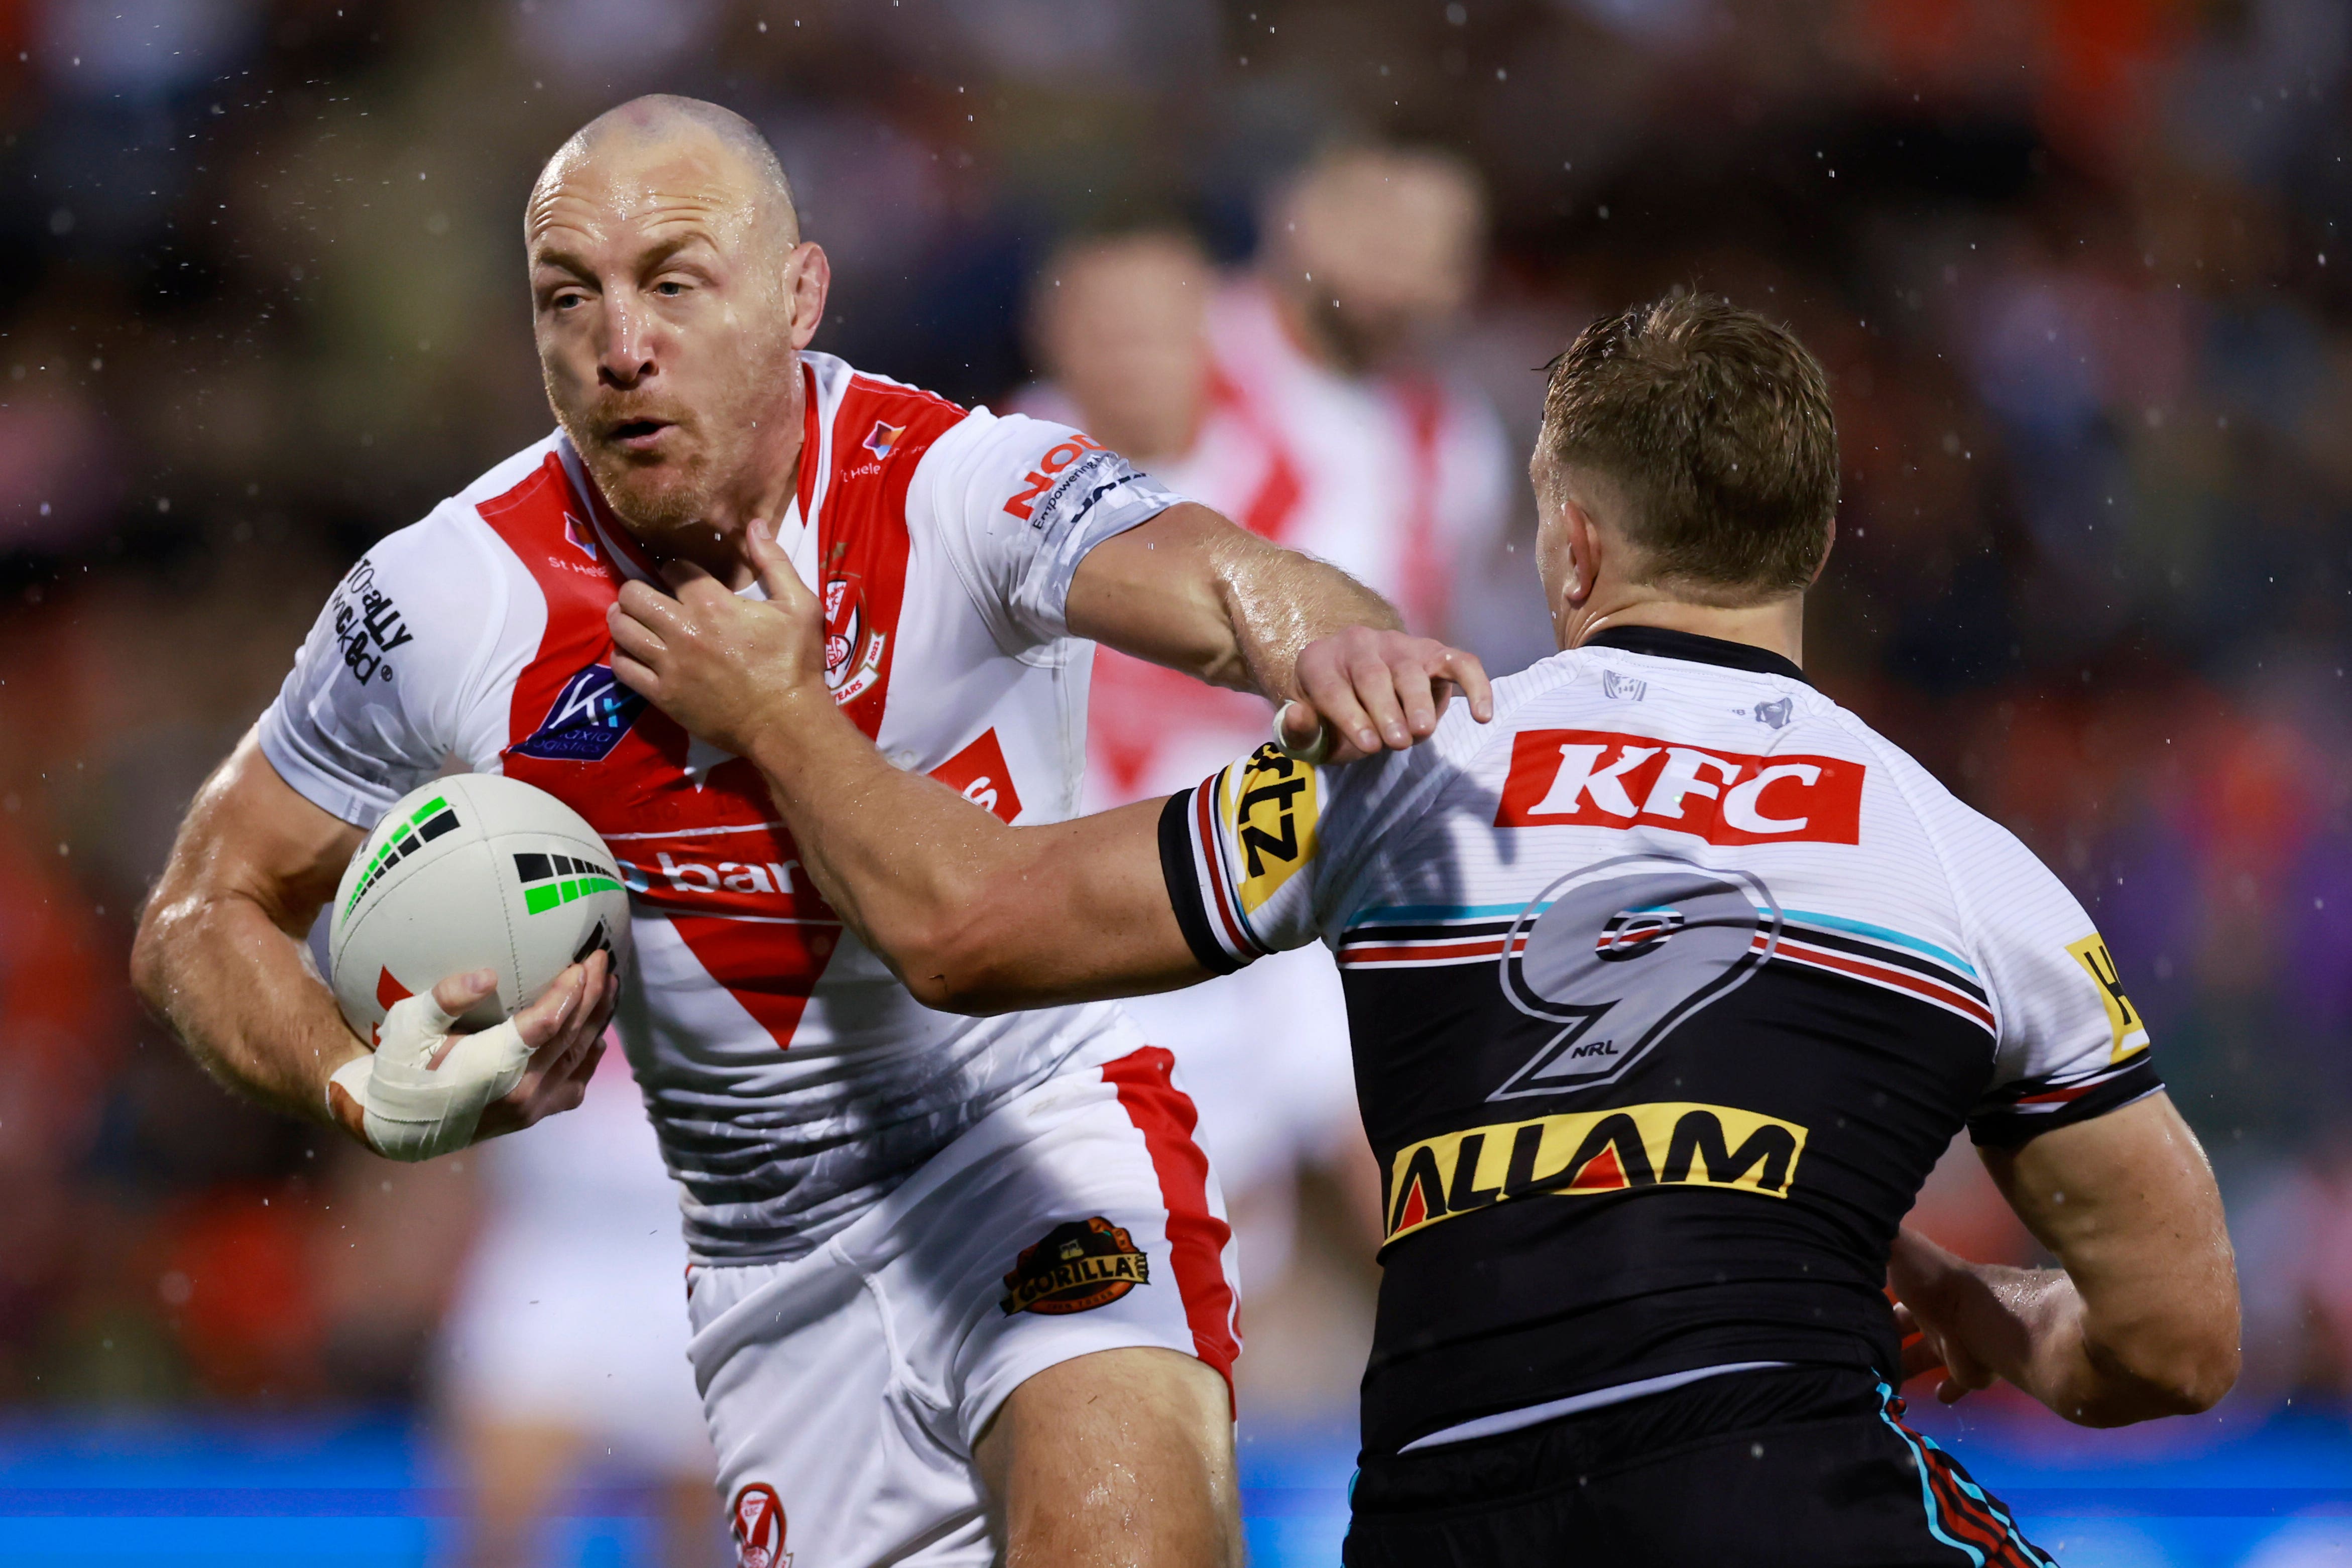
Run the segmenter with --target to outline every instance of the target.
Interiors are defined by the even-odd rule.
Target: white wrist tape
[[[520,1084],[531,1054],[511,1019],[484,1031],[451,1036],[453,1019],[427,994],[401,999],[386,1013],[374,1053],[349,1061],[331,1077],[362,1107],[367,1140],[382,1155],[413,1163],[463,1148],[472,1141],[482,1109]]]
[[[1286,737],[1285,722],[1288,711],[1295,704],[1295,699],[1282,704],[1276,711],[1273,727],[1273,739],[1277,748],[1286,755],[1310,767],[1320,766],[1328,754],[1330,733],[1328,727],[1318,722],[1315,738],[1307,747],[1296,747]]]

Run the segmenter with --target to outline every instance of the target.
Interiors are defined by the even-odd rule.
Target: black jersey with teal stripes
[[[1883,1285],[1890,1240],[1931,1167],[1963,1125],[1981,1143],[2012,1145],[2158,1089],[2141,1023],[2087,915],[2031,852],[1768,652],[1682,633],[1628,628],[1497,683],[1495,722],[1482,727],[1457,704],[1424,746],[1348,767],[1308,767],[1267,746],[1171,800],[1161,819],[1161,855],[1178,918],[1202,963],[1219,971],[1318,938],[1336,950],[1344,979],[1363,1124],[1384,1176],[1385,1272],[1363,1406],[1367,1449],[1384,1453],[1487,1417],[1701,1369],[1787,1361],[1894,1369],[1898,1343]]]

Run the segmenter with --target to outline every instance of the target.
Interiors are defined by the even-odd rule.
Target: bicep
[[[220,768],[207,779],[190,806],[156,894],[156,906],[166,907],[177,900],[240,896],[259,905],[276,926],[299,938],[332,895],[349,859],[364,836],[362,830],[329,813],[289,786],[264,754],[257,730],[247,732]]]
[[[2220,1197],[2203,1150],[2165,1092],[2158,1091],[2109,1113],[2050,1130],[2013,1148],[1984,1148],[1983,1160],[2007,1200],[2034,1236],[2058,1258],[2093,1310],[2201,1311],[2235,1305],[2235,1278]]]
[[[1179,925],[1160,862],[1158,802],[1146,802],[1062,823],[1004,831],[1031,839],[1027,852],[996,872],[992,892],[942,956],[941,976],[908,977],[938,984],[955,1010],[984,1012],[1150,993],[1180,988],[1208,977]]]
[[[1260,556],[1280,555],[1279,549],[1237,527],[1207,507],[1189,502],[1170,507],[1152,518],[1094,546],[1077,565],[1067,593],[1067,620],[1072,633],[1167,667],[1247,683],[1226,600],[1227,585],[1244,574],[1245,564]]]

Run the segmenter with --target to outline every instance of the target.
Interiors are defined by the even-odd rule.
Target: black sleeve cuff
[[[1188,789],[1169,798],[1159,819],[1158,841],[1163,876],[1176,919],[1196,960],[1213,975],[1231,974],[1241,967],[1215,938],[1203,898],[1201,879],[1195,866],[1194,851],[1189,818],[1196,791]]]
[[[2025,1084],[2016,1085],[1999,1101],[1980,1105],[1969,1120],[1971,1141],[1979,1146],[2015,1148],[2047,1132],[2105,1115],[2165,1087],[2150,1055],[2144,1051],[2137,1061],[2076,1090]]]

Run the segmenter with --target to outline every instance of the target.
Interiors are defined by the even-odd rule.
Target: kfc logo
[[[1565,729],[1527,731],[1515,736],[1512,760],[1495,822],[1499,827],[1579,825],[1627,828],[1638,825],[1689,833],[1717,846],[1789,841],[1857,844],[1864,764],[1824,756],[1755,756],[1707,750],[1636,736]]]
[[[1035,502],[1074,462],[1087,454],[1105,451],[1100,443],[1081,433],[1073,433],[1069,438],[1051,448],[1024,479],[1026,487],[1007,499],[1003,510],[1024,522],[1032,520]]]
[[[731,1525],[737,1540],[740,1568],[789,1568],[793,1557],[785,1550],[786,1517],[776,1492],[768,1484],[756,1482],[745,1485],[736,1495],[730,1511]]]

